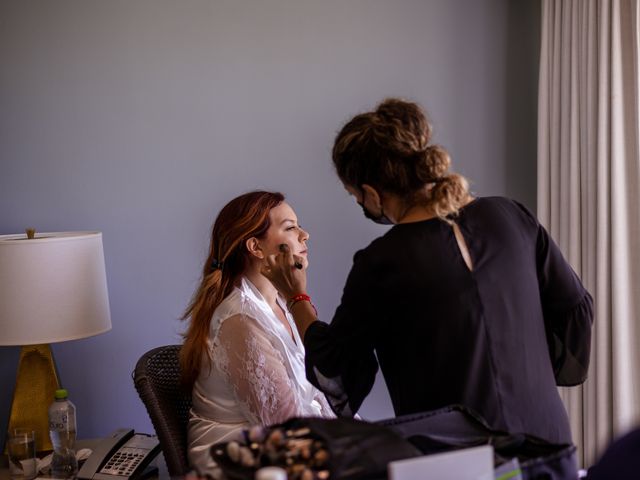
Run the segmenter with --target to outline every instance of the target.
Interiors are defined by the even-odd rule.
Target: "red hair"
[[[252,237],[263,238],[270,226],[269,212],[284,201],[285,196],[277,192],[254,191],[244,194],[230,201],[220,212],[214,223],[212,230],[209,252],[203,268],[202,280],[182,318],[184,320],[190,319],[190,324],[184,336],[184,343],[180,352],[180,360],[182,380],[186,387],[191,388],[200,373],[205,352],[208,356],[207,343],[212,315],[221,302],[230,294],[236,281],[246,268],[250,257],[245,245],[246,241]]]

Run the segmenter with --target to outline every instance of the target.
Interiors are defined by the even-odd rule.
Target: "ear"
[[[245,245],[250,254],[260,259],[265,259],[264,253],[261,247],[258,239],[254,237],[250,237],[245,243]]]
[[[382,204],[382,197],[375,188],[370,185],[366,184],[362,184],[361,188],[366,195],[366,197],[370,199],[371,204],[379,209]]]

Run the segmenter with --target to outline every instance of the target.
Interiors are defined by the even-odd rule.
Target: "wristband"
[[[310,303],[317,317],[317,310],[312,301],[310,296],[306,294],[297,294],[292,297],[288,300],[287,305],[288,309],[291,310],[291,307],[296,303],[300,301],[306,301]]]

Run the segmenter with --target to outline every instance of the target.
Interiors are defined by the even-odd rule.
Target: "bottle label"
[[[49,424],[49,428],[52,429],[56,430],[60,430],[65,428],[67,423],[67,417],[68,416],[64,415],[58,418],[54,419],[50,419]]]
[[[51,416],[49,419],[49,428],[52,430],[59,430],[74,429],[74,426],[69,423],[69,417],[67,413],[58,412],[55,416]]]

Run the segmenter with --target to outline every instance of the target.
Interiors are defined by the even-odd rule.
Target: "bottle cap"
[[[287,480],[287,472],[282,468],[273,466],[269,466],[258,469],[255,475],[255,480]]]
[[[68,398],[68,393],[66,389],[57,389],[55,392],[55,399],[64,399]]]

